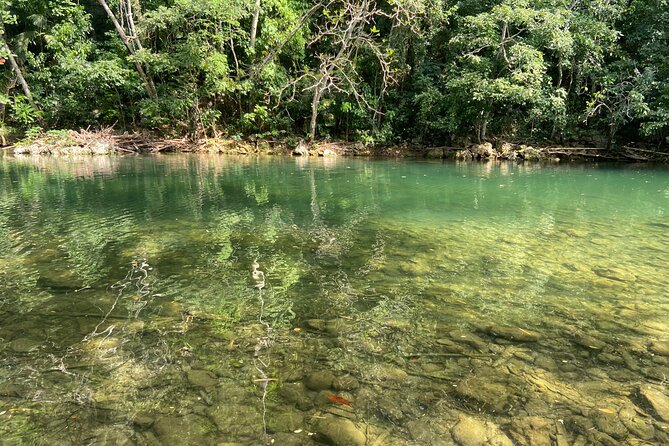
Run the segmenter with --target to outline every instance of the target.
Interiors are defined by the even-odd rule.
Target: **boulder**
[[[517,146],[514,145],[509,143],[505,143],[499,148],[498,152],[500,158],[511,159],[515,159],[517,156]]]
[[[441,148],[433,148],[428,150],[425,154],[425,158],[430,159],[443,159],[444,157],[444,150]]]
[[[493,148],[491,143],[483,143],[481,144],[476,144],[470,147],[470,151],[475,158],[484,159],[492,158],[496,158],[497,152]]]
[[[521,145],[519,148],[519,153],[523,158],[524,160],[529,161],[541,161],[544,157],[542,152],[538,149],[528,146]]]
[[[302,140],[292,152],[293,157],[294,156],[309,156],[309,152],[308,147]]]

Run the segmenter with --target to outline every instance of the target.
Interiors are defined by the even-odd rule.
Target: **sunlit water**
[[[446,445],[495,444],[504,445],[669,444],[669,170],[644,166],[453,164],[340,159],[241,158],[189,156],[65,159],[0,157],[0,444],[225,444]]]

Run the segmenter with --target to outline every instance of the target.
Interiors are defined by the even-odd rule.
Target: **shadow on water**
[[[14,158],[0,157],[0,359],[0,444],[170,444],[393,445],[492,444],[507,445],[668,444],[669,304],[665,290],[669,287],[669,180],[660,170],[610,167],[497,164],[444,164],[379,161],[174,156],[88,159]]]

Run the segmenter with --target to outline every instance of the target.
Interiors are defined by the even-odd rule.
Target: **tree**
[[[320,47],[314,58],[318,61],[318,67],[302,76],[309,84],[304,90],[311,92],[311,115],[308,128],[308,136],[310,140],[315,140],[320,101],[326,93],[333,91],[353,97],[359,106],[378,112],[378,104],[371,101],[361,88],[362,81],[358,66],[359,58],[365,53],[370,54],[376,63],[380,73],[382,90],[395,80],[395,74],[391,65],[393,53],[382,46],[379,36],[380,32],[376,25],[380,18],[395,15],[397,8],[385,12],[374,0],[346,1],[332,1],[323,6],[322,20],[316,26],[316,34],[308,45]]]
[[[131,34],[130,37],[126,34],[125,30],[121,25],[114,14],[109,7],[106,0],[97,0],[100,5],[105,11],[112,22],[121,40],[127,49],[131,56],[136,56],[138,51],[143,51],[140,39],[136,32],[133,17],[131,4],[130,0],[121,0],[121,4],[127,13],[126,17]],[[147,94],[153,99],[157,100],[157,94],[155,86],[151,77],[147,72],[139,61],[136,58],[133,63],[138,73],[144,82]]]
[[[35,104],[31,90],[14,55],[6,41],[4,23],[15,23],[16,17],[9,12],[9,4],[8,0],[0,0],[0,57],[8,59],[11,67],[26,97],[30,102],[33,108],[37,108]]]

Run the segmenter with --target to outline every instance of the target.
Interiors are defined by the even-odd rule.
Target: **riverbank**
[[[63,156],[133,154],[152,154],[174,152],[216,153],[220,154],[251,155],[319,156],[323,157],[352,156],[399,158],[451,159],[464,161],[499,160],[545,162],[555,162],[581,160],[594,160],[636,162],[669,162],[669,154],[645,148],[627,146],[611,150],[600,147],[588,147],[534,146],[500,141],[460,146],[432,146],[408,143],[393,145],[367,145],[358,142],[328,141],[319,141],[309,144],[291,139],[276,140],[256,139],[212,138],[196,140],[185,138],[162,138],[141,134],[116,134],[109,129],[100,131],[53,131],[21,141],[3,149],[18,155],[42,155]]]

